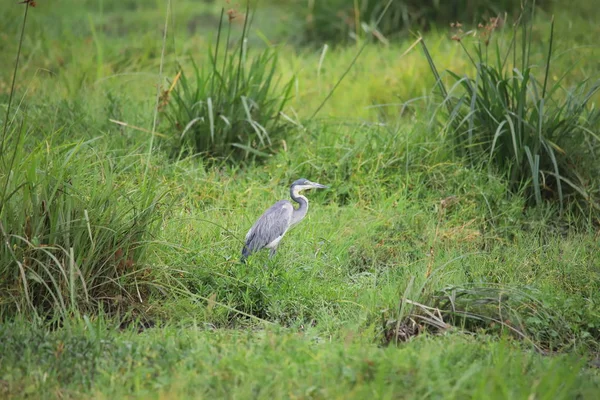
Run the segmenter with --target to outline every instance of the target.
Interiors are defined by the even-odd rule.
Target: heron
[[[244,263],[247,257],[251,254],[265,248],[270,249],[269,259],[275,255],[280,241],[289,229],[301,221],[306,216],[308,209],[308,199],[304,196],[300,194],[301,191],[311,189],[327,189],[327,186],[302,178],[294,181],[290,187],[290,195],[292,199],[300,205],[296,210],[289,200],[281,200],[277,202],[263,213],[259,219],[255,222],[248,232],[245,238],[245,242],[242,252],[241,262]]]

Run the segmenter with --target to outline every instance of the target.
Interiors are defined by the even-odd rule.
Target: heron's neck
[[[295,224],[302,220],[306,216],[308,209],[308,200],[305,196],[301,195],[295,191],[291,189],[291,198],[299,204],[299,208],[295,209],[292,216],[291,225]]]

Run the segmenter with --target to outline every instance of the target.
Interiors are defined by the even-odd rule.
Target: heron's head
[[[300,192],[304,190],[315,189],[326,189],[330,187],[314,182],[312,182],[303,178],[302,178],[293,182],[291,186],[291,191],[294,195],[298,196]]]

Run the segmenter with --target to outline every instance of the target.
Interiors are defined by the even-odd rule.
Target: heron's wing
[[[283,200],[276,203],[263,213],[263,214],[255,223],[246,235],[246,247],[252,252],[263,248],[284,234],[289,227],[294,210],[292,204],[288,201]]]

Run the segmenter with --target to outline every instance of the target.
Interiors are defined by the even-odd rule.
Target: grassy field
[[[469,27],[434,25],[422,35],[404,32],[389,39],[336,41],[306,45],[300,40],[303,20],[293,16],[290,3],[260,2],[243,41],[244,18],[239,16],[219,27],[221,7],[245,7],[222,2],[171,1],[61,0],[29,6],[20,48],[25,4],[6,5],[0,17],[0,100],[2,139],[0,158],[0,398],[459,398],[596,399],[600,394],[600,184],[600,117],[598,92],[588,89],[600,82],[598,8],[581,0],[565,11],[554,3],[537,11],[526,31],[531,71],[542,84],[518,93],[532,99],[547,90],[564,109],[553,109],[550,96],[516,103],[533,111],[516,119],[542,136],[541,121],[566,135],[566,142],[539,141],[554,156],[568,155],[564,180],[525,145],[525,178],[515,182],[516,164],[493,166],[486,156],[468,159],[476,145],[464,145],[465,157],[452,141],[454,128],[482,129],[503,101],[499,95],[473,123],[473,108],[485,97],[471,97],[463,120],[461,105],[441,96],[431,66],[432,59],[450,93],[461,88],[450,72],[472,76],[479,70],[464,52],[482,37],[468,38]],[[330,190],[309,193],[310,209],[307,218],[286,236],[273,260],[264,251],[239,264],[244,235],[264,210],[289,194],[289,183],[301,177],[332,186]],[[243,65],[262,54],[276,54],[271,91],[254,91],[254,81],[237,107],[233,99],[251,74],[239,73],[236,57],[223,94],[210,74],[200,92],[213,93],[178,102],[186,79],[195,86],[194,74],[208,74],[243,42]],[[288,101],[276,120],[259,112],[276,107],[289,83]],[[508,48],[513,30],[493,32],[502,52]],[[233,122],[234,113],[254,128],[248,133]],[[217,143],[221,146],[198,152],[197,143]],[[222,45],[231,23],[231,50]],[[242,145],[234,150],[225,140],[231,136]],[[12,86],[16,55],[20,54],[14,90]],[[274,127],[263,138],[262,127]]]

